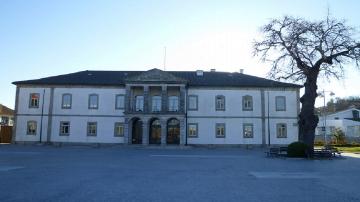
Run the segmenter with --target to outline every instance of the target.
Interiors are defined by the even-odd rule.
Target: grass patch
[[[351,153],[360,152],[360,147],[358,146],[356,147],[336,147],[339,151],[344,152],[349,152]]]

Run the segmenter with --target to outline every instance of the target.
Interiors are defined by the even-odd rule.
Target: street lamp
[[[327,91],[323,89],[323,90],[318,92],[318,95],[321,97],[323,97],[323,118],[324,116],[323,127],[325,132],[324,135],[324,144],[327,145],[327,140],[326,136],[327,126],[326,117],[327,119],[326,110],[326,93],[329,93],[330,97],[334,96],[335,94],[335,93],[331,91]]]

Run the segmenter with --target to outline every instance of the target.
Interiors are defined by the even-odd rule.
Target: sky
[[[260,37],[259,29],[271,19],[289,15],[300,17],[310,20],[320,20],[325,18],[329,7],[331,15],[337,18],[347,20],[348,24],[360,30],[360,0],[316,0],[254,0],[250,1],[212,0],[78,0],[0,0],[0,103],[14,109],[15,93],[15,87],[11,82],[22,80],[34,79],[86,70],[146,70],[154,68],[164,69],[164,47],[166,47],[166,70],[186,71],[199,69],[207,71],[214,69],[221,71],[238,72],[241,68],[247,74],[264,77],[269,70],[270,64],[261,62],[258,58],[253,56],[252,42]],[[357,89],[360,73],[353,65],[348,64],[344,80],[319,80],[319,90],[334,91],[335,97],[360,96],[360,92]],[[322,105],[323,100],[318,99],[316,105]]]

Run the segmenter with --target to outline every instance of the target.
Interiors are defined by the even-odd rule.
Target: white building
[[[319,117],[319,121],[318,126],[316,131],[317,139],[321,139],[321,137],[324,138],[324,134],[326,134],[326,136],[330,137],[335,129],[336,128],[340,128],[345,134],[345,135],[348,139],[359,138],[360,138],[360,118],[359,116],[360,110],[354,107],[351,107],[351,108],[331,114],[327,115],[325,120],[325,116]]]
[[[299,98],[299,85],[273,81],[240,73],[191,71],[163,71],[156,69],[146,71],[85,71],[34,80],[13,82],[17,86],[16,97],[16,120],[14,142],[40,142],[105,143],[143,144],[181,144],[242,144],[265,145],[270,141],[271,144],[288,144],[298,139],[298,131],[297,118],[300,109]]]

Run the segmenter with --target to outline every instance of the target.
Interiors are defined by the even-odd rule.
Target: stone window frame
[[[198,95],[188,95],[188,111],[197,111],[198,109]],[[196,102],[195,104],[195,108],[191,108],[190,105],[190,98],[195,98]]]
[[[116,110],[120,110],[125,109],[125,95],[123,94],[116,94],[115,97],[115,108]],[[123,105],[121,106],[116,105],[118,104],[118,99],[123,99],[122,103]]]
[[[154,95],[152,96],[151,97],[151,112],[161,112],[162,110],[162,96],[160,95]],[[159,106],[159,110],[155,111],[154,108],[154,102],[155,104],[154,99],[156,97],[161,98],[158,100],[160,100],[159,104],[161,104]]]
[[[135,111],[138,112],[143,112],[145,108],[144,104],[145,106],[145,96],[143,95],[136,95],[135,98]],[[141,108],[137,108],[137,101],[138,103],[137,99],[138,97],[142,97],[142,104]]]
[[[29,96],[29,108],[39,108],[40,104],[40,93],[30,93]],[[33,105],[32,98],[33,95],[37,95],[38,99],[37,97],[37,105]]]
[[[180,105],[179,107],[180,103],[180,97],[176,95],[171,95],[173,96],[168,96],[167,102],[168,106],[166,107],[168,107],[168,111],[171,112],[178,112],[180,109]],[[170,99],[172,98],[176,98],[177,100],[177,105],[176,110],[172,110],[170,107],[171,107],[170,102],[171,104]]]
[[[224,95],[219,95],[215,96],[215,110],[218,111],[225,111],[226,107],[226,100]],[[222,100],[223,104],[223,107],[219,107],[217,103],[218,103],[218,99]]]
[[[37,127],[38,129],[37,125],[37,121],[33,120],[29,120],[28,122],[27,120],[26,134],[29,135],[35,135],[36,137],[37,133]],[[35,131],[32,133],[30,133],[29,129],[29,125],[32,123],[34,123],[35,127]]]
[[[97,136],[97,122],[87,122],[87,136]],[[95,133],[94,134],[90,133],[89,134],[90,131],[90,127],[89,129],[90,125],[91,125],[94,124],[95,126]]]
[[[115,122],[114,125],[114,137],[124,137],[125,130],[125,126],[124,122]],[[117,131],[117,127],[119,127],[119,126],[123,128],[122,130],[122,134],[118,134]]]
[[[88,99],[88,109],[98,109],[99,107],[99,95],[97,94],[89,94]],[[91,98],[92,96],[96,96],[97,100],[96,98],[96,107],[92,107],[91,104]]]
[[[70,130],[71,124],[70,126],[70,121],[60,121],[59,128],[59,135],[62,136],[69,136],[70,134]],[[67,125],[68,129],[68,133],[64,133],[62,132],[63,130],[62,131],[63,124],[66,124],[64,123],[68,123],[68,127]]]
[[[246,95],[242,97],[242,110],[245,111],[253,111],[253,96],[250,95]],[[250,107],[246,107],[245,104],[247,100],[249,100],[251,104],[251,105]]]
[[[285,123],[277,123],[276,126],[276,137],[279,138],[287,138],[287,124]],[[280,127],[281,127],[284,126],[283,129],[284,127],[284,134],[280,134]]]
[[[198,123],[188,123],[188,138],[197,138],[198,136]],[[190,135],[190,127],[191,125],[195,126],[195,135]]]
[[[246,139],[250,138],[254,138],[254,124],[252,123],[243,123],[243,138],[248,138]],[[245,132],[247,131],[244,129],[248,126],[251,126],[251,135],[249,136],[247,136]]]
[[[275,96],[275,105],[276,111],[286,111],[286,96]],[[279,102],[278,99],[284,99],[284,108],[282,109],[283,108],[279,108],[278,103]]]
[[[215,126],[215,134],[216,138],[225,138],[226,134],[226,124],[224,123],[216,123]],[[217,130],[218,132],[218,127],[223,127],[224,128],[223,133],[225,134],[221,135],[218,135]]]
[[[62,99],[61,108],[64,109],[71,109],[72,107],[72,94],[68,93],[64,93],[63,95],[62,93]],[[64,106],[64,97],[66,96],[70,96],[70,106],[66,107],[68,106]]]

